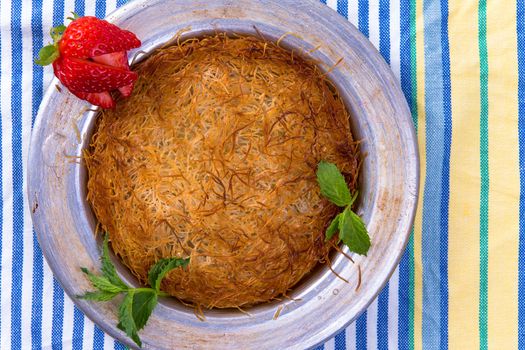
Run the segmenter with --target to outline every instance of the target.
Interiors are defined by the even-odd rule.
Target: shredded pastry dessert
[[[321,196],[315,173],[318,162],[324,160],[335,163],[344,175],[352,191],[356,190],[359,161],[358,146],[351,133],[348,112],[336,89],[315,63],[265,40],[254,37],[217,35],[189,39],[158,50],[133,68],[139,75],[132,97],[118,102],[115,109],[101,112],[85,161],[89,172],[88,199],[103,230],[109,233],[112,248],[139,281],[147,283],[147,271],[158,259],[172,257],[190,257],[188,268],[172,270],[162,282],[162,290],[186,303],[209,308],[245,307],[283,296],[318,264],[326,262],[333,244],[325,243],[325,231],[338,209]]]

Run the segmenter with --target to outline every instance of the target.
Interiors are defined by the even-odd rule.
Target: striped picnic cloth
[[[326,0],[327,4],[357,26],[379,50],[398,78],[411,108],[421,151],[421,186],[420,203],[411,240],[399,267],[379,297],[355,323],[319,348],[324,349],[479,349],[525,349],[525,0]],[[32,124],[44,91],[52,77],[52,69],[35,66],[32,61],[41,47],[49,41],[49,28],[64,22],[70,11],[83,15],[104,16],[124,2],[118,0],[0,0],[0,112],[1,116],[0,183],[1,262],[0,275],[0,349],[118,349],[124,347],[101,331],[77,309],[61,289],[43,258],[32,229],[25,189],[26,162]]]

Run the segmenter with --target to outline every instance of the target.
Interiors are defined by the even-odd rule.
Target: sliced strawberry
[[[125,69],[129,69],[128,59],[127,56],[126,51],[117,52],[91,57],[95,62],[119,68]]]
[[[115,67],[129,70],[129,65],[127,55],[125,51],[119,51],[121,52],[110,53],[98,56],[92,57],[93,60],[99,63]],[[134,87],[134,83],[118,88],[120,93],[124,97],[129,97],[132,92]]]
[[[71,90],[79,92],[87,92],[94,93],[107,91],[111,91],[120,87],[134,83],[138,77],[135,72],[75,58],[63,57],[62,56],[53,62],[55,74],[63,84]]]
[[[124,97],[131,95],[138,74],[130,71],[126,51],[141,46],[140,40],[132,33],[95,17],[84,17],[80,18],[74,13],[74,18],[69,26],[60,25],[51,29],[53,43],[42,48],[39,52],[39,56],[34,63],[41,65],[53,64],[54,72],[60,81],[76,96],[87,101],[104,108],[113,108],[115,104],[110,92],[118,88]]]
[[[88,58],[114,52],[124,51],[141,46],[140,40],[131,32],[122,29],[104,20],[99,19],[95,17],[87,16],[74,20],[65,30],[59,42],[59,52],[63,56],[82,58]]]
[[[101,107],[105,109],[111,109],[115,107],[115,102],[112,97],[110,93],[106,91],[98,93],[93,93],[77,92],[70,89],[70,92],[79,98],[85,100],[94,105]]]
[[[132,93],[134,88],[134,83],[131,83],[131,84],[118,88],[119,92],[121,93],[122,97],[126,98],[130,96],[131,96]]]

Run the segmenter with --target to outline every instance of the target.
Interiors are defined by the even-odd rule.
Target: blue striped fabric
[[[33,248],[32,252],[33,258],[32,289],[32,294],[31,313],[32,315],[30,328],[32,344],[42,344],[42,336],[41,332],[42,326],[43,285],[43,258],[36,237],[33,232]],[[43,46],[42,9],[43,3],[35,0],[32,4],[31,29],[32,35],[32,56],[36,58],[39,48]],[[31,126],[33,125],[39,106],[40,99],[43,93],[43,68],[39,66],[34,66],[32,77],[32,97]],[[35,345],[33,348],[37,348]]]
[[[440,38],[442,45],[443,85],[443,115],[444,121],[443,156],[442,163],[441,186],[440,235],[440,260],[439,264],[440,270],[440,317],[441,321],[440,328],[440,349],[448,349],[448,233],[448,225],[450,186],[450,160],[452,137],[451,87],[450,68],[450,60],[448,32],[448,0],[441,0],[441,32]]]
[[[12,68],[11,91],[12,91],[11,104],[12,137],[11,141],[12,149],[12,165],[13,179],[18,179],[23,178],[23,169],[21,143],[22,129],[22,56],[18,53],[22,51],[22,41],[16,40],[22,36],[21,15],[21,1],[15,0],[12,4],[11,18]],[[11,337],[12,347],[17,348],[21,348],[21,332],[17,331],[21,328],[22,296],[22,264],[12,263],[11,316]],[[23,256],[23,234],[24,226],[22,181],[13,181],[13,195],[12,199],[13,211],[13,217],[12,228],[13,232],[12,247],[12,261],[15,261],[16,257]]]
[[[518,126],[519,148],[520,189],[519,212],[520,212],[519,225],[519,265],[518,288],[518,331],[519,349],[525,348],[525,0],[518,0],[517,5],[517,15],[518,61]]]
[[[357,319],[356,324],[356,348],[359,350],[366,350],[367,348],[367,313],[366,311]]]
[[[411,54],[411,44],[416,39],[411,36],[411,24],[410,15],[413,10],[413,3],[409,0],[400,0],[400,13],[404,14],[400,18],[400,79],[401,87],[409,104],[417,130],[417,107],[415,102],[416,88],[412,83],[411,72],[415,64],[415,59]],[[399,264],[399,302],[398,317],[399,321],[398,326],[398,340],[397,345],[399,349],[410,349],[410,318],[410,280],[411,252],[413,252],[413,236]]]
[[[103,16],[126,2],[122,0],[44,0],[40,1],[0,0],[0,65],[1,69],[0,84],[0,137],[2,141],[0,156],[0,195],[1,201],[0,220],[2,224],[0,246],[0,295],[2,310],[0,314],[0,349],[124,349],[122,345],[107,336],[75,307],[54,278],[42,255],[32,230],[25,193],[25,180],[24,176],[30,132],[44,90],[52,78],[52,69],[33,65],[32,59],[49,39],[49,27],[64,23],[72,10],[81,15]],[[412,343],[410,331],[410,268],[413,259],[408,251],[404,256],[401,265],[379,297],[357,321],[318,349],[410,349]],[[408,101],[412,103],[415,88],[411,79],[414,59],[411,55],[411,27],[409,15],[413,6],[410,0],[327,0],[322,1],[355,24],[381,52],[400,80]],[[429,125],[436,128],[427,140],[435,172],[443,176],[429,176],[428,181],[434,181],[437,186],[429,186],[429,205],[441,207],[440,213],[427,208],[425,218],[426,226],[434,229],[425,231],[427,258],[433,260],[425,266],[437,266],[438,270],[426,275],[430,293],[446,293],[446,286],[438,276],[446,276],[446,268],[439,270],[439,261],[447,261],[438,255],[434,245],[446,242],[447,232],[435,231],[447,210],[445,194],[447,177],[446,163],[450,156],[443,144],[444,134],[450,136],[450,129],[440,129],[450,117],[450,106],[445,103],[451,96],[429,96],[428,105]],[[444,55],[438,62],[427,62],[429,74],[438,69],[439,80],[431,79],[430,83],[436,84],[438,93],[447,82],[447,72],[441,69],[447,58],[446,47],[439,29],[447,27],[440,15],[439,1],[430,1],[425,9],[426,20],[436,23],[435,30],[429,29],[428,44],[442,46]],[[446,345],[446,335],[433,325],[425,336],[430,343]],[[442,320],[440,299],[430,298],[438,301],[436,305],[427,305],[436,316],[435,320]]]
[[[443,308],[448,299],[446,294],[447,288],[447,271],[446,249],[441,249],[446,246],[448,231],[448,222],[443,222],[448,214],[448,170],[450,159],[450,148],[447,149],[444,140],[450,140],[450,130],[444,125],[449,125],[450,115],[450,110],[445,108],[446,100],[450,101],[450,96],[445,93],[446,84],[450,93],[449,73],[445,68],[448,57],[448,45],[445,38],[447,29],[446,22],[447,15],[442,16],[443,6],[446,6],[446,0],[439,2],[424,2],[424,19],[427,26],[425,32],[425,47],[432,47],[436,54],[426,57],[425,66],[427,91],[425,100],[426,112],[426,133],[427,167],[426,184],[424,194],[426,200],[423,205],[423,242],[422,246],[423,266],[423,306],[428,317],[423,317],[423,342],[434,348],[447,348],[447,329],[446,318],[442,317]]]

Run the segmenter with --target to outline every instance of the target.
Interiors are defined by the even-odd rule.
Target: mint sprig
[[[109,255],[108,238],[107,234],[104,239],[101,259],[102,267],[102,276],[95,275],[86,268],[81,268],[88,278],[96,291],[87,292],[78,297],[82,299],[97,301],[108,301],[120,294],[124,294],[124,298],[119,307],[118,314],[119,322],[117,327],[122,330],[140,347],[143,345],[137,333],[144,327],[157,304],[159,296],[164,296],[167,294],[160,290],[162,279],[166,276],[168,272],[176,268],[188,266],[189,258],[184,259],[178,258],[169,258],[160,260],[150,268],[148,279],[152,288],[133,288],[126,285],[119,277]]]
[[[325,236],[327,241],[331,239],[338,230],[339,232],[339,238],[343,243],[349,247],[350,251],[366,256],[371,244],[369,236],[365,225],[363,221],[356,213],[352,211],[352,206],[358,195],[357,190],[352,196],[343,176],[335,164],[324,161],[320,161],[318,165],[317,173],[317,180],[320,186],[320,191],[323,196],[336,205],[345,209],[335,217],[328,227]]]

